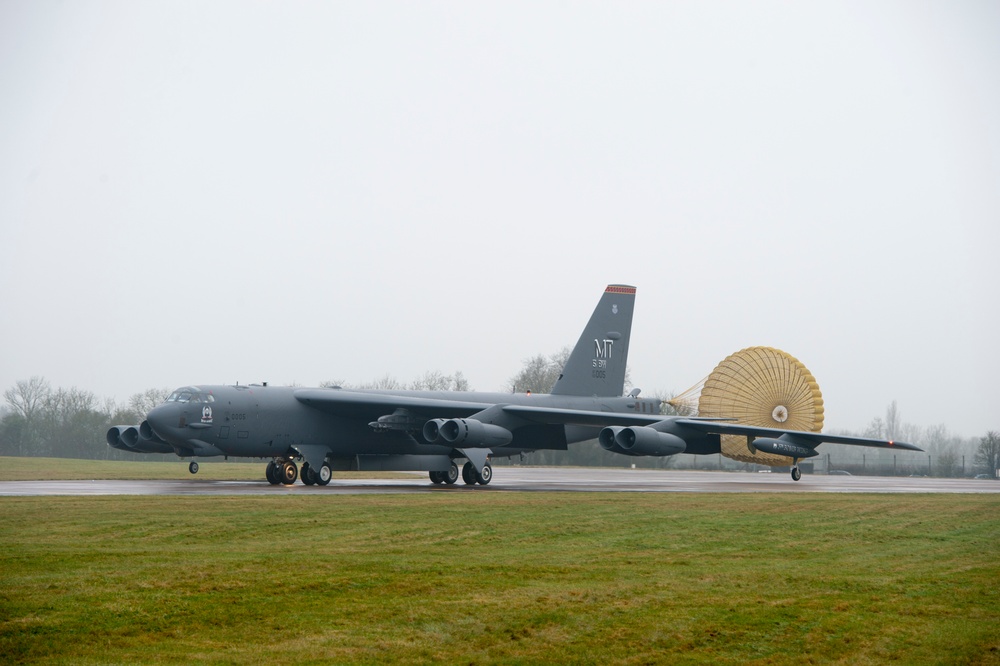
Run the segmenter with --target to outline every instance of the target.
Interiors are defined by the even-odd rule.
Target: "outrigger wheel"
[[[823,398],[815,378],[801,362],[786,352],[770,347],[750,347],[728,356],[702,381],[668,402],[682,414],[735,419],[737,423],[779,429],[819,432],[823,427],[824,413]],[[746,437],[738,435],[721,435],[721,453],[734,460],[776,466],[787,466],[789,458],[750,449]],[[795,460],[792,466],[792,478],[797,481],[802,476]]]

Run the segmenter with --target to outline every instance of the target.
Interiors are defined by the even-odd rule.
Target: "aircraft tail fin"
[[[626,367],[636,288],[625,285],[609,285],[606,289],[552,390],[553,395],[618,397],[623,395]]]

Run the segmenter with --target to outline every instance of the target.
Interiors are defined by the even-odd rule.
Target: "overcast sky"
[[[607,283],[638,286],[630,360],[632,381],[646,391],[684,391],[730,353],[755,344],[779,347],[800,359],[816,376],[826,401],[826,428],[861,429],[896,399],[902,420],[923,426],[941,423],[964,437],[1000,429],[1000,2],[437,2],[112,2],[0,0],[0,389],[35,375],[123,401],[139,390],[195,383],[365,381],[387,374],[407,382],[429,370],[462,371],[477,390],[501,390],[526,358],[574,343]]]

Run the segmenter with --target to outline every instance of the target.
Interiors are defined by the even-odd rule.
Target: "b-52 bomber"
[[[361,470],[427,471],[435,484],[455,484],[460,476],[467,485],[488,484],[493,476],[490,460],[540,450],[566,450],[569,444],[597,438],[603,449],[627,456],[711,455],[720,452],[720,435],[745,435],[748,448],[787,457],[794,481],[800,480],[799,460],[818,455],[815,447],[824,442],[921,451],[908,443],[743,425],[726,419],[662,416],[659,399],[640,399],[638,390],[623,396],[636,287],[615,284],[607,286],[550,394],[279,387],[265,385],[198,385],[177,389],[138,426],[115,426],[106,433],[109,446],[131,452],[172,453],[185,458],[244,457],[268,459],[265,478],[272,484],[293,484],[299,477],[307,485],[327,486],[334,471]],[[199,463],[191,461],[188,469],[196,474]]]

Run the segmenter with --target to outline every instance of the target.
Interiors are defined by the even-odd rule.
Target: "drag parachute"
[[[823,426],[824,412],[822,395],[814,377],[802,363],[786,352],[770,347],[749,347],[727,357],[702,381],[668,402],[682,415],[731,418],[742,424],[781,429],[820,432]],[[790,464],[787,457],[750,450],[745,436],[723,435],[721,446],[722,454],[739,461],[779,466]]]

